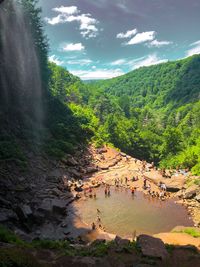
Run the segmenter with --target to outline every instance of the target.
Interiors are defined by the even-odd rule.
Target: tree
[[[168,126],[163,135],[164,140],[163,143],[161,151],[163,156],[167,156],[169,154],[175,155],[182,150],[183,137],[181,131],[176,128],[172,128],[169,126]]]

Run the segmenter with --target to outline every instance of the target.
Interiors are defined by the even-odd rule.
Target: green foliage
[[[75,88],[74,90],[70,89],[72,90],[68,89],[75,84],[79,79],[71,74],[66,70],[61,67],[56,65],[57,64],[51,63],[49,62],[50,77],[49,86],[51,92],[53,96],[57,97],[61,102],[65,102],[69,101],[70,95],[70,91],[72,91],[74,95],[75,93]]]
[[[60,101],[68,105],[75,119],[88,138],[98,147],[105,143],[112,144],[127,153],[139,158],[154,162],[162,167],[174,167],[191,168],[194,174],[200,174],[200,144],[199,140],[200,118],[200,103],[198,96],[200,89],[200,56],[194,56],[183,60],[175,62],[170,62],[154,66],[141,68],[123,76],[108,80],[84,84],[75,77],[72,76],[65,70],[52,64],[50,66],[51,70],[54,74],[51,82],[53,94],[60,99]],[[62,86],[56,86],[57,80]]]
[[[8,229],[2,225],[0,225],[0,242],[15,244],[19,245],[23,245],[24,243],[20,238]]]
[[[167,248],[168,253],[172,254],[173,250],[174,252],[175,246],[170,244],[165,244],[166,250]]]
[[[37,248],[50,249],[65,250],[70,248],[70,245],[68,241],[50,240],[36,240],[31,243],[31,245],[32,247]]]
[[[47,144],[45,144],[44,148],[46,153],[50,156],[55,158],[58,159],[62,159],[65,155],[66,154],[73,154],[74,152],[74,148],[73,144],[70,143],[66,141],[60,140],[50,139]]]
[[[99,120],[94,114],[92,110],[88,107],[78,105],[74,103],[71,103],[69,106],[72,111],[74,115],[78,120],[78,121],[83,129],[87,131],[88,133],[92,133],[94,135],[97,128],[99,124]]]
[[[0,161],[10,162],[11,161],[15,162],[22,170],[26,168],[27,167],[27,163],[26,158],[20,146],[16,141],[14,137],[10,136],[0,136]]]
[[[196,228],[190,227],[186,228],[184,228],[184,229],[179,231],[175,231],[175,232],[180,233],[185,233],[192,236],[193,237],[197,238],[200,237],[200,230]]]
[[[8,243],[16,245],[14,246],[16,247],[6,250],[5,258],[2,257],[0,248],[0,259],[2,259],[5,265],[9,267],[12,266],[18,266],[23,267],[24,261],[28,266],[33,266],[28,263],[26,257],[22,257],[22,250],[31,249],[54,249],[59,251],[69,256],[81,256],[102,257],[108,254],[111,249],[117,248],[117,244],[113,241],[105,242],[106,243],[100,242],[94,243],[91,245],[78,248],[72,246],[68,241],[52,240],[35,240],[30,243],[27,243],[23,241],[13,233],[9,230],[2,226],[0,226],[0,242]],[[123,252],[127,253],[131,253],[137,250],[136,242],[131,242],[123,247],[122,248]],[[20,258],[14,253],[19,250]],[[13,254],[12,262],[10,258]],[[35,264],[34,260],[32,264]],[[38,265],[33,265],[34,267]]]
[[[42,267],[42,265],[38,263],[34,257],[28,253],[28,254],[24,252],[24,250],[16,248],[10,248],[6,249],[0,249],[0,267]]]
[[[165,156],[169,155],[169,152],[172,156],[175,155],[181,150],[182,146],[183,138],[181,133],[179,129],[168,126],[168,127],[164,132],[163,134],[164,140],[161,151],[163,152],[161,153]]]
[[[119,77],[104,81],[100,81],[91,84],[90,97],[88,103],[93,109],[96,115],[100,119],[101,127],[107,135],[107,141],[112,143],[124,151],[138,158],[153,161],[161,166],[166,168],[179,166],[183,168],[190,168],[194,174],[200,174],[200,145],[199,141],[200,117],[200,103],[199,99],[200,85],[200,57],[197,55],[186,59],[174,62],[170,62],[149,67],[144,67]]]
[[[200,102],[199,98],[200,86],[200,56],[196,55],[179,61],[165,63],[149,67],[143,67],[116,78],[84,84],[79,78],[72,75],[65,69],[47,61],[48,57],[48,43],[43,28],[41,17],[41,11],[37,6],[37,0],[18,0],[19,4],[23,5],[26,18],[32,32],[34,44],[38,55],[43,87],[43,103],[45,110],[44,133],[38,129],[37,133],[44,136],[43,140],[45,152],[58,159],[65,157],[65,153],[73,153],[78,144],[93,142],[97,148],[106,142],[138,158],[153,161],[162,167],[173,167],[190,168],[194,174],[200,175]],[[34,128],[40,128],[35,125],[31,112],[25,115],[26,125],[22,123],[18,111],[21,107],[16,107],[14,100],[12,108],[17,122],[13,127],[13,135],[24,139],[23,147],[30,143],[34,147],[34,135],[24,138],[23,132],[31,133]],[[19,143],[0,139],[0,160],[13,160],[23,165],[26,161]],[[5,110],[7,106],[0,112],[1,118],[4,122],[3,129],[10,119]]]

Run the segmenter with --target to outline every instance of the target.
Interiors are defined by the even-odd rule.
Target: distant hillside
[[[119,97],[126,95],[130,96],[132,102],[135,107],[143,107],[146,105],[156,108],[163,108],[164,105],[171,104],[174,106],[178,106],[195,101],[200,99],[200,55],[196,55],[185,59],[161,64],[148,67],[142,67],[126,74],[122,76],[105,81],[98,82],[97,85],[107,93]]]
[[[124,151],[136,157],[150,161],[154,161],[162,167],[174,167],[179,166],[183,168],[193,168],[193,173],[200,173],[200,75],[200,56],[196,55],[185,59],[147,67],[143,67],[119,77],[107,80],[94,82],[87,84],[80,82],[71,88],[71,93],[74,100],[69,103],[70,107],[84,129],[92,130],[93,136],[93,141],[100,145],[105,142],[113,144]]]

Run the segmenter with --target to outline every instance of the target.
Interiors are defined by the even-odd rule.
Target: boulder
[[[128,239],[124,239],[118,236],[116,236],[114,240],[114,241],[118,246],[122,247],[130,244],[130,241]]]
[[[78,164],[78,163],[73,157],[69,155],[65,161],[65,165],[66,164],[69,166],[77,166]]]
[[[99,154],[106,153],[107,152],[107,148],[105,147],[101,148],[100,148],[96,150],[96,153]]]
[[[184,176],[183,178],[181,177],[173,177],[175,178],[165,179],[164,182],[166,185],[167,191],[172,192],[177,192],[182,189],[183,189],[185,181]]]
[[[99,165],[99,168],[102,170],[108,170],[109,168],[109,166],[107,165]]]
[[[188,199],[190,199],[196,196],[197,191],[199,188],[199,186],[197,185],[193,185],[188,188],[186,190],[183,196],[183,198]]]
[[[28,205],[21,205],[17,206],[16,210],[17,216],[18,214],[19,219],[23,221],[26,220],[32,216],[33,214],[31,207]]]
[[[69,170],[72,175],[76,178],[80,178],[83,176],[75,169],[71,169]]]
[[[21,238],[23,240],[27,242],[31,242],[32,240],[31,236],[23,231],[19,229],[16,229],[15,232],[15,234]]]
[[[122,239],[121,237],[117,236],[116,236],[114,240],[114,241],[116,245],[117,246],[115,250],[116,252],[120,252],[125,251],[123,250],[127,247],[126,246],[130,244],[130,241],[127,239]]]
[[[40,206],[39,207],[37,211],[38,211],[40,215],[40,213],[44,213],[47,216],[52,215],[54,213],[65,215],[66,213],[66,205],[69,203],[70,199],[66,200],[58,199],[44,199]]]
[[[118,153],[120,154],[120,156],[124,157],[128,156],[124,153],[122,152]]]
[[[14,210],[2,208],[0,210],[0,223],[2,223],[13,219],[14,220],[18,220],[18,218],[15,212],[12,211]]]
[[[44,199],[38,209],[38,211],[44,213],[45,215],[49,215],[53,212],[52,211],[51,199]]]
[[[199,202],[200,202],[200,194],[196,195],[195,199]]]
[[[91,166],[86,168],[86,173],[92,173],[98,171],[98,167],[96,166]]]
[[[11,207],[11,202],[6,200],[7,199],[5,199],[1,197],[0,198],[0,206],[5,207]]]
[[[64,200],[57,199],[53,199],[52,202],[53,212],[61,214],[65,214],[66,212],[66,201]]]
[[[61,177],[62,177],[63,173],[63,170],[61,168],[58,168],[54,169],[48,173],[48,176],[53,178],[54,176],[54,178]]]
[[[44,223],[45,219],[45,214],[40,211],[36,210],[37,211],[34,211],[33,215],[33,219],[36,224],[40,225]]]
[[[143,255],[144,256],[155,258],[164,259],[168,257],[168,253],[165,247],[165,245],[161,239],[146,235],[140,235],[137,239],[137,244],[139,248],[140,248]]]
[[[52,188],[49,192],[53,195],[55,196],[59,196],[63,193],[57,188]]]
[[[144,175],[148,180],[156,184],[157,186],[161,182],[166,184],[167,191],[172,192],[177,192],[182,189],[184,188],[185,180],[186,180],[185,176],[181,175],[177,176],[173,176],[170,178],[163,178],[161,174],[159,172],[155,171],[150,171],[152,172],[146,172]]]
[[[52,183],[57,184],[59,182],[60,178],[55,176],[51,176],[49,175],[47,176],[46,177],[46,181]],[[62,176],[62,175],[61,174],[61,176]]]

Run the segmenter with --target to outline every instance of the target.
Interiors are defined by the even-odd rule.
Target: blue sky
[[[102,79],[109,78],[124,74],[142,66],[147,66],[186,57],[191,55],[200,53],[200,0],[91,0],[39,0],[39,4],[42,8],[42,14],[45,24],[45,30],[48,37],[50,46],[49,57],[50,60],[66,68],[72,73],[85,80],[92,79]]]

